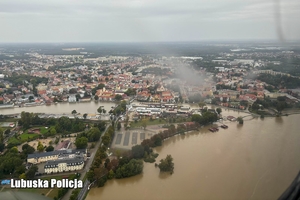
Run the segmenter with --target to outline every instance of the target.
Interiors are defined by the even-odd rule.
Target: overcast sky
[[[280,0],[280,7],[276,7],[276,0],[46,0],[0,0],[0,42],[113,42],[184,41],[223,40],[242,40],[279,39],[281,34],[287,40],[300,40],[300,0]],[[281,25],[282,33],[278,31]]]

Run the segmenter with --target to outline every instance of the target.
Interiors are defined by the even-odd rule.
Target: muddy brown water
[[[154,149],[159,153],[158,161],[170,153],[174,159],[175,169],[173,176],[167,173],[160,173],[158,168],[154,168],[154,164],[145,163],[143,173],[133,177],[117,180],[110,180],[101,188],[91,188],[86,199],[91,200],[101,199],[106,200],[114,199],[131,200],[147,200],[160,199],[164,200],[201,199],[209,199],[213,200],[222,199],[234,200],[249,199],[259,199],[263,200],[276,199],[281,195],[294,179],[300,168],[300,130],[299,132],[300,115],[292,115],[292,116],[277,118],[253,119],[252,120],[245,118],[244,125],[239,125],[235,122],[225,122],[230,128],[221,130],[215,133],[209,132],[208,127],[203,128],[198,132],[192,132],[185,135],[179,135],[164,141],[163,146]],[[224,111],[222,114],[238,116],[243,114],[232,111]]]

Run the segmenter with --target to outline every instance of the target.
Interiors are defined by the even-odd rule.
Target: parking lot
[[[116,136],[112,144],[112,148],[131,149],[131,147],[141,143],[144,139],[147,139],[151,138],[154,134],[154,133],[149,131],[140,129],[140,130],[121,131],[116,133]]]

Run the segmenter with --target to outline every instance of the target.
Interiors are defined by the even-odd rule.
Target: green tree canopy
[[[50,145],[51,146],[49,146],[44,150],[47,152],[54,151],[54,147]]]
[[[161,159],[160,162],[161,163],[157,166],[160,168],[160,171],[171,171],[171,173],[174,169],[174,166],[173,159],[171,155],[167,155],[165,159]]]
[[[79,137],[81,138],[76,138],[75,144],[78,150],[79,149],[85,149],[87,147],[88,143],[88,139],[85,137]]]

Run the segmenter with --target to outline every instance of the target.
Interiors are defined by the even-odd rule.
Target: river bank
[[[76,110],[78,114],[79,113],[90,113],[97,114],[97,109],[102,105],[104,109],[108,111],[117,104],[113,103],[115,102],[99,102],[92,101],[88,102],[82,102],[72,103],[64,102],[56,104],[35,106],[23,107],[16,107],[0,109],[0,114],[6,115],[20,113],[23,111],[27,112],[53,114],[57,114],[70,113],[70,115],[73,110]]]

